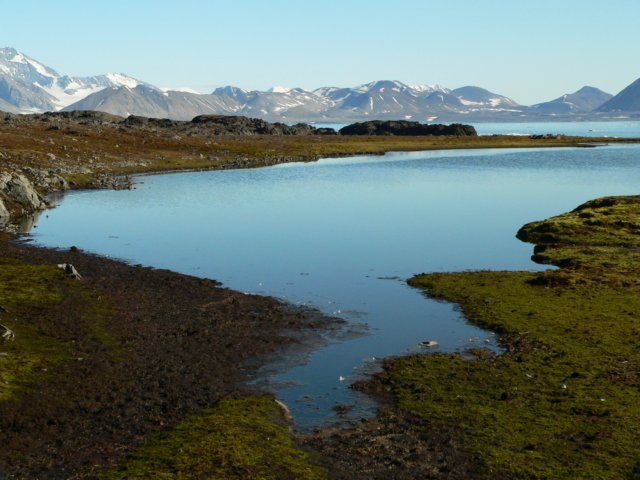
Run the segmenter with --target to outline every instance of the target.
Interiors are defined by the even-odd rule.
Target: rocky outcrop
[[[22,207],[25,213],[36,211],[45,207],[46,203],[39,195],[36,191],[32,183],[22,174],[14,172],[4,172],[0,174],[0,193],[8,200],[18,204]]]
[[[7,170],[0,173],[0,229],[11,229],[13,222],[26,215],[30,215],[45,209],[50,205],[38,191],[47,193],[69,189],[67,182],[57,173],[47,170],[42,170],[26,167],[20,172]]]
[[[351,124],[340,129],[340,134],[345,135],[386,135],[409,136],[478,136],[474,127],[470,125],[458,124],[445,125],[441,124],[435,124],[429,125],[416,122],[400,120],[394,121],[384,121],[376,120]]]
[[[217,134],[254,135],[258,134],[269,135],[302,135],[314,133],[315,128],[309,125],[301,123],[291,126],[279,122],[271,123],[260,119],[241,116],[209,115],[201,115],[192,119],[191,124],[198,126],[206,126],[212,133]]]
[[[184,123],[179,121],[167,119],[150,118],[141,116],[131,115],[125,119],[121,122],[124,126],[131,127],[145,127],[147,128],[152,127],[166,129],[178,126],[179,124]]]
[[[193,135],[335,135],[336,131],[331,128],[317,128],[305,123],[298,123],[293,126],[278,122],[274,123],[259,119],[232,115],[199,115],[190,121],[172,120],[165,118],[153,118],[131,115],[126,118],[101,112],[76,110],[72,112],[51,112],[27,115],[15,115],[0,112],[0,122],[11,124],[26,124],[34,122],[45,122],[51,124],[50,129],[55,130],[67,129],[63,133],[73,135],[73,125],[108,126],[131,129],[139,129],[149,131]]]
[[[66,180],[56,172],[49,170],[36,169],[27,167],[21,169],[30,179],[33,184],[38,188],[46,192],[52,192],[68,190],[69,186]]]
[[[9,211],[4,204],[4,203],[1,197],[0,200],[0,227],[1,227],[9,222],[10,218],[10,213]]]

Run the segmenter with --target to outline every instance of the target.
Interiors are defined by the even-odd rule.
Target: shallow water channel
[[[520,242],[513,236],[524,223],[568,211],[589,199],[604,195],[637,193],[640,182],[640,145],[589,148],[438,151],[321,160],[317,162],[289,164],[260,169],[162,175],[139,177],[134,191],[77,191],[66,195],[57,208],[41,216],[30,236],[40,245],[65,248],[71,245],[128,261],[220,280],[225,286],[245,292],[272,295],[295,304],[304,304],[349,321],[346,334],[326,338],[323,346],[291,362],[276,360],[257,374],[255,381],[268,385],[291,409],[297,429],[304,430],[340,418],[332,408],[338,405],[357,405],[349,414],[355,419],[370,412],[372,404],[347,386],[363,372],[375,370],[379,358],[425,350],[420,341],[437,340],[441,351],[462,350],[474,345],[494,346],[493,336],[466,323],[452,305],[428,299],[403,281],[413,274],[425,271],[456,271],[472,269],[541,269],[530,261],[532,246]]]

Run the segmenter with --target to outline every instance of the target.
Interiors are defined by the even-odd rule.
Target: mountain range
[[[249,91],[233,86],[219,87],[209,94],[201,94],[187,90],[166,90],[123,74],[108,74],[86,77],[72,77],[64,75],[12,48],[0,48],[0,110],[16,113],[30,113],[47,111],[98,110],[122,116],[134,115],[181,120],[189,120],[198,115],[207,114],[239,115],[289,123],[298,122],[321,122],[334,123],[359,121],[371,119],[402,119],[422,121],[509,121],[602,118],[640,112],[640,79],[615,96],[593,87],[586,86],[575,92],[550,101],[530,106],[521,105],[509,98],[475,86],[452,89],[437,85],[409,85],[399,81],[381,80],[353,87],[323,87],[310,91],[299,88],[275,87],[267,91]]]

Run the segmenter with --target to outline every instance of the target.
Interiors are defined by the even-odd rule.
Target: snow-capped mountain
[[[242,103],[246,103],[248,96],[249,92],[243,89],[236,87],[227,85],[229,86],[220,87],[216,88],[212,93],[212,95],[219,96],[227,96],[236,100]]]
[[[36,112],[48,110],[59,110],[105,88],[125,86],[132,88],[145,83],[126,75],[120,74],[109,74],[87,77],[72,77],[60,74],[51,68],[12,48],[0,48],[0,98],[4,103],[12,106],[15,111],[23,112]]]
[[[206,114],[239,115],[289,123],[300,122],[317,122],[346,123],[371,119],[404,119],[418,121],[511,121],[556,119],[558,115],[566,116],[607,115],[602,112],[640,110],[640,79],[615,97],[592,87],[585,87],[572,94],[568,94],[554,100],[529,107],[521,105],[509,98],[476,86],[465,86],[451,90],[443,86],[426,84],[410,85],[397,80],[379,80],[352,87],[323,87],[310,91],[300,88],[277,86],[266,91],[248,90],[230,85],[218,88],[209,94],[201,94],[189,89],[162,89],[123,74],[109,74],[87,77],[73,77],[58,74],[55,70],[11,48],[0,48],[0,110],[15,113],[25,113],[55,110],[97,110],[124,116],[133,115],[189,120],[198,115]]]
[[[533,111],[548,114],[560,114],[589,112],[599,107],[614,96],[594,87],[585,86],[571,94],[566,94],[558,98],[551,101],[537,104],[530,107]]]
[[[300,88],[287,88],[279,87],[266,92],[256,91],[248,92],[241,111],[243,115],[279,121],[295,121],[320,115],[334,105],[330,100]]]
[[[63,109],[63,111],[82,110],[93,110],[102,111],[125,117],[135,115],[157,118],[169,118],[179,120],[190,120],[198,115],[207,114],[215,114],[238,115],[242,107],[241,103],[227,96],[204,95],[182,91],[164,91],[142,84],[133,87],[125,86],[105,88]]]
[[[351,88],[334,88],[318,89],[313,92],[332,101],[334,105],[325,113],[329,116],[334,117],[344,116],[350,118],[361,117],[365,116],[371,118],[411,118],[423,116],[424,112],[424,99],[427,95],[436,91],[446,92],[446,90],[438,90],[425,86],[412,87],[399,81],[382,80],[368,83]]]
[[[513,100],[505,96],[499,95],[482,88],[474,86],[466,86],[452,90],[450,93],[459,99],[462,104],[472,109],[487,109],[497,111],[508,111],[519,110],[521,106]]]

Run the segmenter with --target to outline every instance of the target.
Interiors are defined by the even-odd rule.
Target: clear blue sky
[[[66,75],[89,75],[110,72],[122,72],[162,87],[191,87],[207,93],[217,86],[230,84],[249,89],[265,89],[275,85],[313,89],[322,86],[351,86],[379,79],[395,79],[410,83],[435,83],[451,88],[467,85],[478,85],[526,104],[549,100],[589,84],[615,94],[640,76],[639,48],[640,44],[640,0],[457,0],[453,1],[407,0],[178,0],[115,0],[98,2],[87,0],[0,0],[0,46],[11,46]]]

